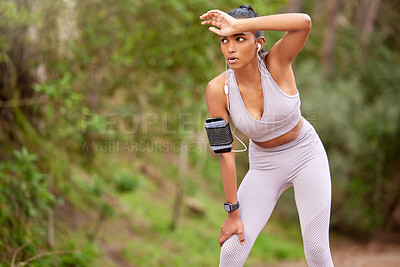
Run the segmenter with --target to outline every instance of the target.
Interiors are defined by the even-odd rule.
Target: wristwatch
[[[239,200],[236,204],[226,203],[224,203],[224,207],[225,211],[230,212],[235,210],[239,208]]]

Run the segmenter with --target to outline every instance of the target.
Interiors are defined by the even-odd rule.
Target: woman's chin
[[[228,63],[228,67],[233,70],[237,70],[241,68],[242,67],[240,63],[239,65],[236,61],[235,63],[231,64]]]

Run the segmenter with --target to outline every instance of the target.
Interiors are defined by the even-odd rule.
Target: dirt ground
[[[367,243],[363,243],[350,240],[346,238],[335,237],[331,241],[332,255],[335,266],[340,267],[400,267],[400,243],[396,242],[380,241],[372,241]],[[294,262],[282,262],[278,264],[265,266],[266,267],[307,267],[305,260]]]

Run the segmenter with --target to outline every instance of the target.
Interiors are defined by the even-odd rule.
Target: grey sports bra
[[[240,92],[234,72],[232,69],[227,70],[226,78],[228,89],[225,85],[225,91],[229,100],[228,105],[230,118],[237,129],[253,140],[259,142],[267,141],[282,135],[286,133],[295,127],[301,118],[301,112],[300,108],[301,104],[299,92],[294,95],[289,95],[282,91],[271,76],[262,59],[258,56],[259,65],[259,69],[261,73],[261,79],[264,102],[264,111],[260,120],[257,120],[251,116],[246,107]]]

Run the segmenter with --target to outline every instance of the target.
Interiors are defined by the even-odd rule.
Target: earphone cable
[[[227,99],[228,114],[229,112],[229,99],[228,95],[229,93],[228,81],[233,77],[231,75],[228,80],[227,77],[228,73],[227,66],[227,62],[225,61],[226,68],[225,79],[224,91],[226,95]],[[247,150],[247,146],[245,145],[243,141],[238,138],[233,131],[231,131],[236,138],[236,139],[240,141],[241,143],[245,148],[240,150],[232,150],[230,151],[237,152],[243,152]]]
[[[258,68],[260,71],[260,73],[267,77],[271,77],[271,76],[267,69],[265,69],[267,68],[263,66],[262,69],[264,70],[261,70],[260,65],[260,61],[262,61],[262,58],[258,55],[257,54],[258,60]]]

